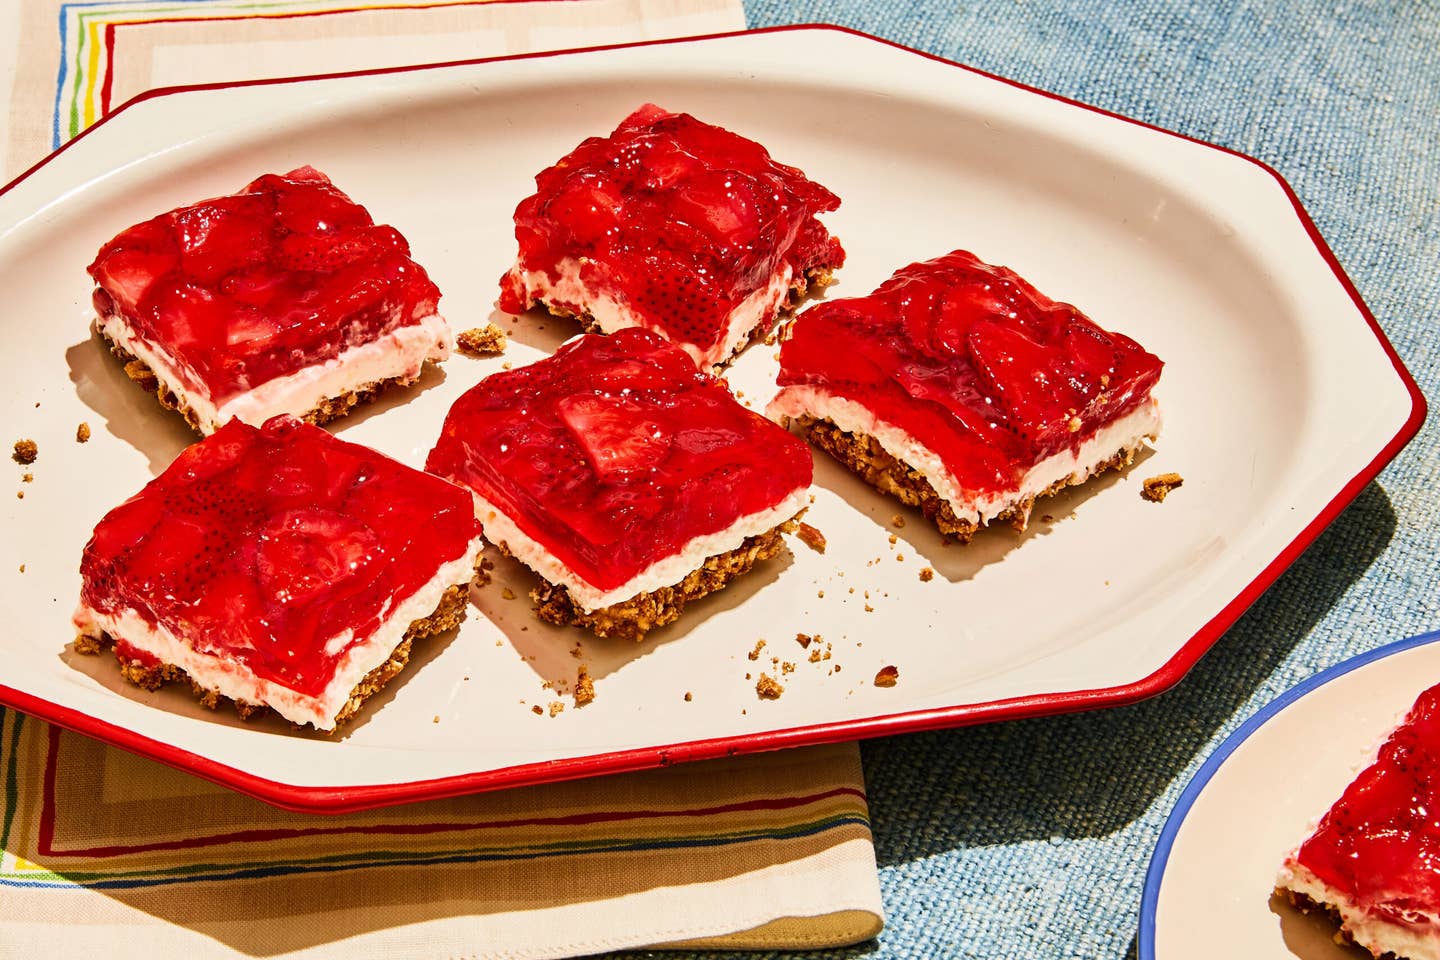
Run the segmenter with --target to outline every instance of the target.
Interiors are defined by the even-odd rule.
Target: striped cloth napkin
[[[328,817],[285,812],[10,710],[0,712],[0,958],[41,955],[342,957],[565,957],[636,947],[797,949],[846,945],[876,936],[883,921],[858,751],[853,745],[813,748]],[[10,104],[0,141],[8,181],[127,99],[156,86],[368,68],[734,30],[744,26],[738,0],[521,0],[484,3],[389,3],[198,0],[95,2],[27,1],[0,8],[0,103]]]

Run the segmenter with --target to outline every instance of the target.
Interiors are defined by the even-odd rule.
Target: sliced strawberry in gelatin
[[[434,314],[440,294],[423,269],[410,258],[408,243],[393,227],[374,224],[368,213],[313,168],[305,167],[284,175],[263,175],[238,193],[178,208],[126,230],[102,247],[88,270],[97,284],[96,310],[118,312],[141,339],[150,341],[173,359],[191,387],[216,401],[337,356],[343,350]]]
[[[563,398],[557,405],[560,416],[581,448],[598,479],[604,483],[653,466],[665,457],[671,440],[652,411],[637,398],[622,395],[587,394]]]
[[[685,351],[645,329],[629,328],[609,336],[587,335],[568,342],[550,358],[486,378],[455,401],[425,469],[467,486],[587,582],[603,590],[614,589],[656,562],[679,552],[696,537],[723,531],[742,518],[773,508],[811,481],[811,460],[806,444],[738,402],[722,381],[700,371]]]
[[[372,563],[383,562],[384,550],[374,532],[361,521],[336,511],[312,507],[287,511],[273,518],[259,530],[256,559],[258,582],[264,592],[282,604],[304,602],[352,577],[364,576]]]
[[[1073,307],[1049,299],[1009,269],[986,264],[967,251],[958,251],[900,269],[870,296],[826,301],[801,313],[781,351],[780,387],[807,385],[864,406],[881,421],[901,429],[938,454],[964,491],[996,494],[1011,489],[1032,465],[1062,449],[1075,449],[1107,422],[1129,413],[1147,399],[1163,364],[1128,337],[1104,331]]]
[[[762,145],[726,130],[647,103],[624,120],[609,137],[587,139],[561,161],[536,175],[537,193],[520,202],[514,216],[519,253],[515,268],[501,280],[500,309],[517,314],[545,294],[526,283],[527,274],[542,274],[555,284],[567,273],[578,273],[586,296],[619,304],[637,324],[692,347],[691,354],[713,363],[723,360],[732,310],[784,272],[799,282],[808,271],[842,266],[845,252],[816,217],[839,206],[839,198],[795,168],[774,161]],[[566,301],[565,309],[590,311],[590,304]]]
[[[470,494],[455,485],[403,465],[365,447],[339,440],[321,429],[283,415],[256,429],[236,420],[184,451],[162,474],[100,521],[82,556],[83,603],[102,613],[133,612],[149,625],[160,625],[198,650],[245,663],[260,676],[313,696],[324,689],[348,649],[372,635],[393,607],[433,579],[441,566],[463,556],[478,533]]]

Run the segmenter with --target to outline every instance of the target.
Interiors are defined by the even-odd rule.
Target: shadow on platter
[[[345,430],[359,426],[374,417],[383,415],[388,411],[410,403],[424,393],[446,383],[447,373],[443,364],[425,362],[422,367],[420,376],[412,383],[406,387],[392,386],[387,388],[372,400],[352,408],[350,412],[326,424],[326,428],[337,435],[342,435]]]
[[[1371,960],[1371,952],[1353,944],[1342,944],[1335,942],[1337,923],[1320,910],[1308,912],[1296,908],[1283,895],[1272,893],[1269,903],[1269,910],[1278,920],[1280,935],[1289,954],[1301,960]]]
[[[1274,671],[1375,561],[1395,533],[1397,516],[1382,487],[1372,482],[1173,688],[1145,701],[1122,707],[876,739],[862,744],[878,860],[883,866],[921,860],[961,847],[985,848],[1066,838],[1108,839],[1143,817]]]
[[[576,320],[552,315],[542,307],[533,307],[518,317],[494,309],[486,320],[502,329],[510,339],[539,351],[547,356],[554,353],[564,342],[584,332]]]
[[[519,562],[501,555],[497,550],[487,550],[486,555],[495,565],[490,571],[491,582],[482,588],[471,587],[471,604],[495,626],[535,674],[556,694],[571,695],[581,663],[592,679],[599,680],[617,672],[665,644],[680,639],[710,620],[740,607],[760,591],[774,583],[794,561],[788,549],[768,560],[763,561],[722,589],[687,604],[679,620],[649,632],[642,641],[598,637],[582,627],[552,625],[537,619],[529,593],[539,582],[538,577]]]
[[[140,387],[124,373],[124,363],[112,354],[102,338],[93,333],[90,337],[67,348],[65,354],[70,380],[80,401],[103,419],[105,431],[145,454],[151,473],[157,475],[167,467],[182,450],[200,438],[182,416],[161,406],[155,394]]]
[[[1026,529],[1018,532],[1006,521],[998,521],[978,531],[969,543],[961,543],[940,533],[918,508],[908,507],[895,498],[879,492],[824,453],[815,450],[815,486],[829,490],[887,535],[903,540],[930,565],[937,577],[952,583],[972,580],[981,570],[999,562],[1031,540],[1048,535],[1054,525],[1064,523],[1093,498],[1105,493],[1126,479],[1153,455],[1153,449],[1144,447],[1129,466],[1093,477],[1082,484],[1065,488],[1054,495],[1036,502]],[[821,531],[831,538],[854,537],[873,538],[875,531],[847,524],[843,529]]]

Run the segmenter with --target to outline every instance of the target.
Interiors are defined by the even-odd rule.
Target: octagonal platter
[[[1414,385],[1286,184],[1259,162],[835,27],[799,28],[511,59],[166,92],[133,101],[0,194],[0,289],[5,290],[2,422],[41,447],[23,498],[3,499],[0,573],[10,625],[1,638],[0,702],[288,807],[334,811],[758,750],[1131,702],[1171,686],[1418,429],[1425,407]],[[925,523],[819,457],[810,520],[829,540],[823,555],[794,542],[788,552],[637,645],[542,626],[529,612],[527,572],[501,561],[460,631],[432,640],[343,733],[329,738],[204,710],[180,689],[149,694],[123,683],[112,659],[78,657],[70,646],[80,553],[96,520],[164,468],[191,438],[181,423],[132,386],[89,330],[88,264],[99,245],[129,224],[190,201],[231,192],[259,174],[311,164],[405,235],[444,293],[442,309],[458,330],[497,319],[514,332],[503,359],[454,358],[411,390],[332,426],[339,435],[420,465],[452,400],[487,373],[546,355],[575,330],[532,313],[511,323],[491,306],[515,250],[510,215],[540,169],[649,100],[753,137],[843,198],[827,220],[850,254],[830,297],[865,294],[899,266],[963,246],[1138,340],[1168,363],[1158,390],[1166,421],[1160,441],[1133,466],[1042,504],[1028,532],[990,529],[968,546],[946,546]],[[757,409],[774,392],[774,349],[750,348],[728,375]],[[1185,483],[1161,505],[1138,496],[1144,477],[1173,470]],[[583,661],[596,681],[596,700],[577,709],[564,694]],[[761,670],[781,677],[783,696],[762,701],[754,686]],[[820,635],[829,658],[812,663],[795,634]],[[900,682],[876,687],[876,671],[894,665]],[[95,431],[87,445],[73,440],[81,420]]]

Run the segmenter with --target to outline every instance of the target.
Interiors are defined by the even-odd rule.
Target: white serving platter
[[[0,193],[0,289],[4,290],[1,423],[40,444],[31,484],[10,464],[20,498],[0,497],[0,580],[10,626],[0,638],[0,702],[289,807],[333,811],[743,752],[1131,702],[1171,686],[1420,427],[1424,401],[1288,187],[1271,169],[1241,156],[845,30],[813,27],[412,69],[183,90],[134,100]],[[1027,534],[997,528],[966,547],[945,547],[917,514],[899,509],[820,457],[810,519],[830,540],[824,555],[799,546],[636,646],[543,627],[529,614],[526,573],[503,563],[458,633],[429,644],[343,735],[330,739],[205,711],[179,690],[148,694],[122,682],[111,659],[78,657],[70,647],[80,551],[97,519],[159,472],[192,437],[130,382],[89,332],[88,264],[98,246],[127,225],[186,202],[233,191],[260,173],[311,164],[405,235],[444,293],[442,309],[458,330],[492,320],[496,281],[515,255],[510,216],[538,172],[587,136],[604,133],[644,100],[687,111],[756,139],[843,198],[828,222],[850,254],[830,297],[865,294],[897,267],[960,247],[1016,269],[1049,295],[1076,303],[1103,326],[1130,334],[1168,363],[1159,390],[1167,422],[1157,448],[1134,466],[1041,506]],[[543,356],[575,331],[532,315],[518,320],[504,359],[454,358],[412,390],[335,425],[337,434],[420,465],[452,400],[486,373]],[[773,393],[774,350],[757,344],[732,368],[732,381],[757,408]],[[594,703],[548,715],[577,670],[576,643],[598,689]],[[774,655],[796,664],[778,701],[757,699],[754,680]],[[1141,479],[1175,470],[1186,482],[1161,505],[1139,498]],[[813,665],[793,637],[822,634],[832,658]],[[886,664],[901,672],[893,689],[871,683]],[[95,430],[87,445],[73,440],[79,421]]]
[[[1225,955],[1240,960],[1352,960],[1370,957],[1366,950],[1333,942],[1335,924],[1318,914],[1304,914],[1271,894],[1281,862],[1337,799],[1422,692],[1440,680],[1440,633],[1430,633],[1390,644],[1350,659],[1311,677],[1273,701],[1239,727],[1207,759],[1184,790],[1164,828],[1148,873],[1143,896],[1139,951],[1142,960],[1199,960],[1215,956],[1213,931],[1224,930]]]

